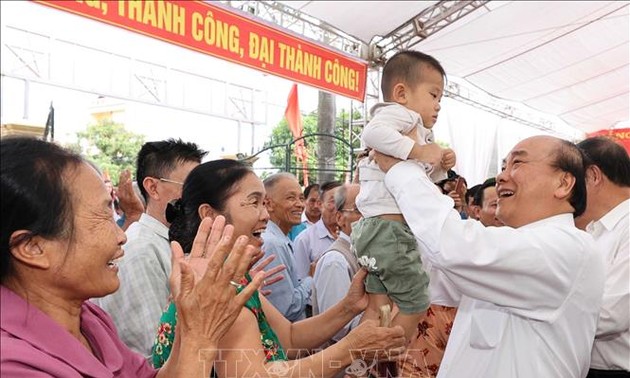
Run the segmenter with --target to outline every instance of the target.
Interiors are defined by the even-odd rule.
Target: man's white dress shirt
[[[590,223],[586,230],[594,237],[597,249],[604,261],[606,272],[606,280],[601,311],[591,357],[591,367],[600,370],[624,370],[630,372],[630,228],[630,200],[625,200],[598,220]]]
[[[318,259],[324,251],[326,251],[335,240],[324,224],[322,218],[313,225],[309,227],[298,235],[294,242],[294,249],[296,276],[300,281],[309,276],[310,264]]]
[[[439,270],[450,292],[443,293],[435,282],[431,287],[433,303],[452,306],[458,304],[450,302],[453,288],[461,294],[457,315],[437,377],[529,378],[534,377],[583,377],[587,374],[604,284],[604,268],[591,236],[575,227],[572,214],[560,214],[516,229],[508,227],[485,227],[476,221],[462,220],[453,207],[452,199],[442,195],[420,166],[409,162],[401,162],[392,167],[385,180],[416,238],[423,246],[423,259]]]

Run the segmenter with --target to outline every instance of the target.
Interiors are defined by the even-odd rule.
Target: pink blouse
[[[6,287],[0,286],[0,369],[2,377],[41,377],[45,376],[74,377],[88,376],[93,377],[155,377],[157,373],[148,363],[143,356],[130,350],[120,339],[110,317],[97,306],[87,301],[82,305],[81,318],[81,331],[92,347],[94,355],[82,343],[48,316]]]

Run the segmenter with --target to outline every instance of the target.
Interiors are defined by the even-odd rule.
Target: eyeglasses
[[[355,212],[359,213],[359,210],[355,207],[353,208],[345,208],[339,209],[339,211],[346,212]]]
[[[182,182],[173,180],[164,178],[159,178],[160,181],[165,182],[171,183],[184,186],[183,185],[185,184]]]

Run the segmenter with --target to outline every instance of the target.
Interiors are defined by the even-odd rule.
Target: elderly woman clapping
[[[264,273],[258,273],[239,294],[229,282],[244,275],[256,251],[242,240],[233,243],[227,234],[218,243],[211,243],[211,221],[202,222],[196,240],[196,248],[208,249],[209,263],[205,275],[196,281],[190,268],[178,254],[174,262],[176,274],[181,274],[181,290],[176,279],[172,280],[178,311],[178,331],[171,355],[162,369],[154,370],[142,356],[131,351],[120,341],[109,315],[87,300],[113,293],[119,286],[116,262],[123,255],[124,233],[114,222],[110,196],[97,172],[79,156],[51,143],[20,137],[1,140],[1,187],[0,198],[2,219],[0,249],[0,285],[1,300],[0,367],[3,377],[52,376],[73,377],[88,376],[99,377],[206,376],[215,356],[219,341],[230,328],[243,306],[263,281]]]

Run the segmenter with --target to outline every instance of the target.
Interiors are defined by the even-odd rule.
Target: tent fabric
[[[524,104],[536,110],[558,117],[571,126],[585,133],[612,128],[620,122],[628,122],[629,116],[629,1],[491,1],[482,7],[430,36],[413,47],[438,58],[445,68],[448,75],[460,78],[496,97]],[[288,1],[283,3],[321,20],[367,43],[394,30],[426,8],[437,3],[432,1],[390,1],[386,2],[322,1]]]

